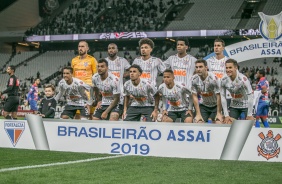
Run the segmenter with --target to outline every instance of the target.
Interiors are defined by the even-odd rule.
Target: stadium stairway
[[[28,58],[21,62],[16,65],[16,68],[21,66],[27,63],[33,59],[37,57],[38,57],[44,53],[43,51],[42,53],[38,53]]]

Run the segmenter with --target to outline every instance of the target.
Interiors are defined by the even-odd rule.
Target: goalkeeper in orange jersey
[[[77,56],[72,59],[71,66],[73,69],[73,77],[77,78],[81,80],[87,84],[91,86],[92,86],[92,77],[96,72],[97,74],[97,63],[96,59],[88,54],[89,48],[88,43],[85,41],[80,41],[78,45],[78,56]],[[91,106],[89,115],[90,113],[89,119],[92,119],[95,108]],[[79,109],[76,113],[75,118],[76,119],[80,119],[80,113]],[[90,92],[88,95],[90,96]]]

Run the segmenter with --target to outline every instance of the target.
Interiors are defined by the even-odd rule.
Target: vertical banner
[[[45,130],[42,118],[40,116],[32,114],[26,114],[26,117],[30,130],[34,143],[36,149],[41,150],[49,150],[49,146]]]
[[[232,125],[229,131],[229,133],[224,146],[220,159],[223,160],[238,160],[239,157],[247,139],[252,127],[254,123],[254,121],[252,120],[246,120],[242,121],[238,120],[235,120]]]

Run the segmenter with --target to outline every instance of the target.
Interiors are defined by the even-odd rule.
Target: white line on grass
[[[113,156],[103,157],[95,158],[80,160],[73,161],[61,162],[46,164],[36,165],[30,166],[26,166],[18,167],[8,168],[0,169],[0,172],[14,171],[17,170],[28,169],[35,168],[48,167],[53,166],[64,165],[80,163],[90,162],[94,161],[110,159],[117,158],[125,156],[126,155],[115,155],[117,156]]]

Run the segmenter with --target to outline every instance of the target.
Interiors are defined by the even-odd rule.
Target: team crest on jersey
[[[269,130],[265,137],[262,131],[258,136],[262,139],[262,142],[258,145],[257,149],[259,157],[260,155],[262,156],[268,160],[272,158],[277,157],[277,159],[280,152],[280,148],[278,144],[278,140],[280,140],[281,136],[279,133],[274,137],[273,132],[272,130]]]
[[[13,146],[15,147],[19,140],[21,136],[25,129],[25,122],[23,121],[4,121],[4,128]]]
[[[280,39],[282,36],[282,12],[278,13],[280,14],[269,16],[271,15],[266,15],[262,12],[260,12],[258,13],[261,19],[261,21],[259,26],[259,30],[261,34],[261,36],[267,40],[271,41],[275,41]]]
[[[88,66],[88,62],[84,62],[84,66],[87,67]]]

